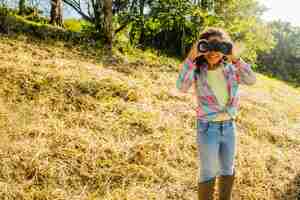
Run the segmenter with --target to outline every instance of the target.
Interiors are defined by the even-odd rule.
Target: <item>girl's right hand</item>
[[[198,56],[205,55],[205,53],[200,53],[197,48],[198,42],[195,42],[192,47],[187,56],[187,58],[191,60],[193,62]]]

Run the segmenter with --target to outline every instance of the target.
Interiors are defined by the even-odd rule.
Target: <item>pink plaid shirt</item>
[[[197,69],[197,65],[187,58],[182,64],[182,67],[177,79],[176,84],[177,89],[185,94],[189,89],[194,82],[195,84],[195,90],[197,99],[197,103],[196,114],[197,118],[203,121],[210,121],[214,119],[221,112],[227,112],[234,120],[237,114],[239,97],[238,92],[239,88],[239,84],[244,84],[251,85],[256,82],[256,77],[254,72],[251,68],[251,65],[246,63],[243,59],[239,59],[237,63],[234,64],[223,61],[221,64],[223,68],[223,72],[225,77],[227,81],[227,86],[229,97],[227,104],[223,107],[219,104],[215,95],[209,85],[207,81],[207,75],[208,65],[204,64],[198,67],[199,70],[195,70]]]

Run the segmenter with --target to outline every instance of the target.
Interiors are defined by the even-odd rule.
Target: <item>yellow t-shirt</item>
[[[223,107],[225,106],[227,102],[229,97],[227,87],[227,81],[223,73],[223,67],[219,67],[213,70],[207,70],[207,80],[209,85],[213,91],[220,105]],[[226,112],[225,113],[221,113],[212,121],[218,121],[230,119],[230,115]]]

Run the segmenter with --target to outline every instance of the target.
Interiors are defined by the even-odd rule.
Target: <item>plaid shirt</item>
[[[200,73],[197,73],[197,69],[196,64],[187,58],[181,65],[181,69],[176,82],[176,88],[181,92],[186,93],[194,82],[195,90],[198,105],[196,109],[196,114],[197,118],[203,121],[210,121],[217,117],[221,112],[226,112],[234,119],[237,115],[239,96],[238,92],[239,88],[239,84],[253,85],[256,81],[255,73],[252,71],[250,63],[249,65],[240,58],[235,64],[224,62],[221,63],[223,70],[224,75],[227,81],[227,86],[229,97],[227,104],[223,107],[219,104],[215,95],[212,90],[208,84],[207,79],[207,75],[208,65],[204,64],[198,67]]]

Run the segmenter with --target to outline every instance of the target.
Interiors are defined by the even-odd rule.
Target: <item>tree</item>
[[[184,56],[189,48],[195,41],[198,37],[200,32],[208,26],[215,26],[223,28],[232,36],[233,40],[242,41],[245,50],[242,56],[248,61],[255,62],[258,51],[265,51],[271,48],[272,38],[270,32],[261,21],[260,17],[265,9],[255,0],[62,0],[74,9],[86,20],[93,24],[99,37],[105,40],[109,50],[111,48],[113,37],[120,31],[129,25],[129,32],[130,42],[143,47],[147,46],[151,46],[162,50],[166,53]],[[118,27],[113,31],[112,18]]]
[[[112,47],[113,34],[112,19],[112,0],[103,0],[104,1],[103,9],[104,17],[104,22],[103,26],[105,41],[105,45],[108,49],[109,53],[111,53]],[[102,0],[98,0],[98,1],[102,1]]]
[[[106,51],[110,54],[112,49],[113,39],[116,34],[123,29],[132,21],[132,17],[128,14],[124,14],[130,12],[132,5],[138,0],[115,0],[117,1],[109,0],[61,0],[66,4],[73,8],[77,13],[81,15],[82,18],[92,24],[96,34],[95,33],[97,39],[101,39],[104,43],[104,44],[108,51]],[[118,22],[119,26],[115,29],[113,29],[113,14],[118,18]],[[121,16],[117,16],[118,13]]]
[[[272,29],[272,33],[276,40],[276,44],[274,48],[269,52],[260,52],[258,58],[258,63],[259,65],[258,70],[269,75],[274,76],[285,81],[288,81],[295,84],[296,86],[300,86],[300,28],[292,26],[290,23],[281,21],[274,21],[268,24]]]
[[[104,4],[104,0],[62,0],[63,2],[72,8],[85,20],[89,22],[95,26],[96,31],[101,32],[103,31],[104,19],[104,13],[103,9]],[[112,6],[112,15],[116,15],[121,13],[119,20],[120,27],[116,28],[113,35],[117,34],[119,32],[125,28],[132,20],[132,16],[129,14],[132,10],[133,5],[134,5],[137,0],[115,0],[111,2]]]
[[[26,0],[19,0],[19,14],[22,15],[26,12],[25,11],[26,7],[25,6]]]
[[[53,24],[60,26],[63,26],[63,11],[62,0],[51,0],[51,6],[50,19],[50,23]]]

